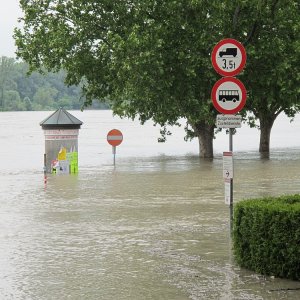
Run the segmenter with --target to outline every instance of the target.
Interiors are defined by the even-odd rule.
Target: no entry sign
[[[122,132],[116,129],[113,129],[109,131],[107,135],[107,140],[109,144],[115,147],[121,144],[123,140],[123,137]]]
[[[213,87],[212,90],[211,96],[214,107],[222,114],[235,114],[239,112],[244,106],[246,102],[246,91],[245,87],[242,82],[237,79],[233,77],[224,77],[217,81]]]
[[[213,66],[217,73],[223,76],[234,76],[240,73],[243,69],[245,65],[246,61],[246,52],[244,47],[241,43],[234,39],[229,39],[229,38],[220,41],[213,49],[211,57],[212,62]]]

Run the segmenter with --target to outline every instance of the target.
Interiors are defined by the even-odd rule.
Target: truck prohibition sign
[[[245,65],[246,61],[246,53],[245,49],[241,43],[236,40],[232,39],[224,39],[219,42],[213,49],[211,57],[212,62],[213,66],[217,73],[223,76],[234,76],[240,73],[243,69]]]

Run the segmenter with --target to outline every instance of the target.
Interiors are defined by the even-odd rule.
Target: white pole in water
[[[116,155],[116,146],[112,146],[113,160],[113,165],[115,166],[116,161],[115,157]]]
[[[44,184],[46,188],[47,182],[47,168],[46,164],[47,158],[45,153],[44,155],[44,165],[43,169],[44,173]]]

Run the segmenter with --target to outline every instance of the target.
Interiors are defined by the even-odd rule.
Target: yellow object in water
[[[61,160],[66,160],[66,155],[67,151],[65,147],[62,147],[58,154],[58,158],[59,162]]]

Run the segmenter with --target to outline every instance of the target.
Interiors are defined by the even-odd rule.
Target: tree
[[[24,97],[23,102],[24,100],[25,110],[29,111],[33,110],[32,103],[32,102],[29,97]]]
[[[11,75],[12,75],[13,67],[15,60],[12,58],[10,58],[3,56],[0,59],[0,109],[3,110],[4,110],[5,100],[5,92],[8,87],[12,84]]]
[[[33,97],[33,100],[34,102],[39,104],[43,107],[50,109],[53,107],[55,97],[56,98],[58,91],[55,89],[54,88],[45,86],[46,87],[42,87],[38,88],[38,89]]]
[[[82,105],[80,86],[66,86],[64,83],[65,73],[62,69],[60,72],[54,73],[45,72],[41,74],[37,72],[32,72],[29,77],[28,73],[29,67],[27,63],[19,62],[12,58],[2,57],[0,60],[0,110],[41,110],[48,109],[50,110],[58,108],[60,106],[65,106],[70,109],[80,109]]]
[[[6,109],[9,110],[13,110],[22,111],[26,109],[25,103],[21,101],[21,100],[20,96],[18,92],[14,90],[9,90],[4,92],[4,96],[6,104]]]
[[[115,114],[138,119],[143,123],[150,119],[163,127],[163,133],[167,133],[165,125],[175,125],[179,118],[187,118],[186,137],[199,137],[200,157],[213,157],[213,142],[216,112],[211,103],[210,96],[212,86],[219,77],[213,70],[210,60],[210,53],[214,45],[220,40],[226,37],[233,37],[244,43],[249,53],[248,66],[243,75],[253,106],[261,101],[261,83],[258,69],[254,68],[255,64],[259,65],[267,57],[270,63],[275,56],[269,53],[275,42],[264,48],[262,41],[272,42],[272,15],[272,8],[280,4],[281,9],[276,20],[278,29],[284,24],[288,27],[289,17],[280,12],[292,2],[293,21],[297,21],[297,0],[223,0],[174,0],[170,1],[154,0],[98,0],[41,1],[25,0],[20,2],[24,12],[23,29],[16,29],[15,37],[18,48],[17,54],[28,62],[32,71],[44,68],[53,71],[65,69],[67,73],[66,82],[70,84],[83,84],[83,90],[86,96],[86,104],[90,104],[94,98],[110,103]],[[290,100],[285,111],[291,111],[296,107],[294,98]],[[261,128],[264,133],[264,120],[268,119],[261,116]],[[287,77],[281,76],[279,81],[286,81]],[[282,45],[284,35],[280,33]],[[270,28],[266,32],[266,23]],[[276,103],[283,98],[276,98]],[[270,76],[277,77],[276,72]],[[266,81],[271,84],[272,78]]]
[[[259,151],[263,154],[268,155],[270,150],[270,136],[272,127],[278,115],[282,112],[292,118],[300,108],[300,88],[299,88],[300,76],[300,2],[296,0],[289,0],[255,1],[245,1],[239,8],[240,27],[248,26],[244,20],[250,17],[253,21],[253,27],[250,40],[247,46],[247,54],[248,58],[247,67],[242,77],[249,91],[249,98],[247,102],[247,107],[259,121],[260,135],[260,140]],[[249,122],[254,125],[253,118]]]
[[[213,157],[214,120],[216,113],[211,103],[210,96],[211,87],[218,77],[211,66],[209,55],[212,47],[224,34],[224,25],[229,13],[225,5],[216,0],[210,1],[213,5],[208,5],[207,1],[165,1],[151,0],[111,1],[105,0],[96,2],[91,0],[85,1],[74,0],[72,1],[45,1],[41,4],[34,1],[20,1],[25,14],[22,20],[24,24],[23,30],[16,30],[15,35],[18,48],[18,55],[30,64],[32,71],[44,67],[51,71],[63,68],[67,71],[67,84],[78,84],[83,81],[83,89],[87,98],[86,103],[91,103],[94,98],[109,102],[114,112],[119,115],[133,118],[138,117],[142,124],[150,118],[162,126],[175,124],[179,118],[186,118],[188,122],[187,131],[189,135],[199,137],[200,155],[204,157]]]

